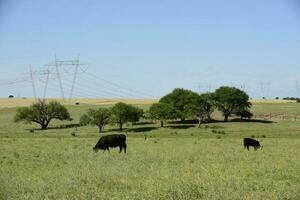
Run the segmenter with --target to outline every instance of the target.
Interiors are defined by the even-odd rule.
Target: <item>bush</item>
[[[79,122],[79,123],[81,126],[85,126],[89,124],[91,120],[89,116],[86,114],[85,114],[81,116]]]

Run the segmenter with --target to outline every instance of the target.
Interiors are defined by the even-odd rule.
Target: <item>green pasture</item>
[[[49,130],[41,131],[37,125],[16,124],[12,121],[17,108],[0,108],[0,199],[101,199],[105,200],[114,199],[154,199],[223,199],[300,199],[300,119],[293,117],[300,112],[300,104],[292,103],[254,103],[252,110],[255,116],[278,116],[269,119],[274,123],[269,122],[267,118],[263,121],[243,122],[238,121],[225,123],[221,122],[203,124],[201,128],[196,128],[196,124],[168,123],[165,128],[159,128],[159,124],[143,121],[134,126],[130,124],[125,126],[125,133],[127,137],[128,153],[119,154],[117,149],[111,149],[111,153],[93,152],[92,148],[100,137],[97,127],[89,126],[77,127],[79,117],[94,105],[67,106],[74,120],[70,122],[52,122]],[[243,137],[256,137],[264,146],[262,150],[243,150]],[[117,133],[117,127],[108,126],[102,134]],[[218,120],[223,119],[217,111],[213,117]],[[138,105],[146,110],[149,105]]]

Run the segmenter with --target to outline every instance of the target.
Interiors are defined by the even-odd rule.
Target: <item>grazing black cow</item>
[[[254,139],[250,138],[244,138],[244,148],[247,148],[249,151],[249,146],[253,146],[254,148],[254,150],[256,150],[260,148],[262,149],[262,145],[261,147],[260,142]]]
[[[124,148],[124,152],[126,153],[126,147],[127,149],[126,140],[126,136],[123,134],[113,134],[111,135],[106,135],[101,137],[93,149],[96,153],[99,149],[105,150],[103,151],[108,150],[108,152],[110,147],[114,148],[115,147],[119,147],[120,149],[120,154]]]

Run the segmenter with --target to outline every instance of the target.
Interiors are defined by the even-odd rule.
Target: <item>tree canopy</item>
[[[209,121],[211,121],[211,115],[214,111],[215,110],[213,100],[213,93],[204,93],[200,95],[202,109],[206,116],[206,120]]]
[[[80,123],[81,125],[85,125],[90,124],[98,126],[99,130],[99,132],[103,132],[102,131],[104,127],[104,126],[108,124],[110,119],[111,113],[110,109],[106,108],[100,108],[96,110],[92,109],[91,109],[85,114],[80,118]]]
[[[111,108],[112,119],[112,123],[118,124],[121,132],[123,129],[123,124],[129,122],[137,122],[142,115],[141,113],[141,109],[138,108],[127,104],[120,102],[116,104]]]
[[[149,113],[149,117],[154,120],[159,120],[161,124],[161,127],[165,126],[164,125],[164,121],[167,120],[173,119],[177,117],[177,112],[172,105],[171,105],[167,103],[163,103],[159,102],[161,103],[155,103],[150,106],[148,113]]]
[[[44,100],[39,100],[39,101],[31,105],[31,106],[19,108],[14,118],[15,123],[16,122],[20,122],[22,121],[26,123],[33,123],[31,122],[38,123],[41,127],[43,129],[47,129],[47,128],[49,124],[52,119],[65,120],[71,120],[70,115],[66,107],[55,101],[52,101],[48,103]]]
[[[141,118],[142,118],[144,113],[143,109],[133,106],[129,105],[129,119],[128,121],[133,123],[133,124],[138,122],[140,119]]]
[[[164,103],[170,104],[174,108],[177,110],[177,117],[181,119],[183,122],[188,116],[188,111],[186,108],[186,107],[190,102],[194,101],[194,99],[198,98],[198,94],[190,90],[180,88],[176,88],[170,93],[161,98],[159,102]]]
[[[210,112],[208,113],[208,104],[203,96],[198,95],[198,97],[196,98],[188,104],[186,108],[188,115],[194,118],[197,118],[198,122],[198,126],[199,128],[204,121],[204,120],[208,118],[208,114],[209,115],[209,121],[210,119]]]
[[[249,96],[243,91],[237,88],[233,87],[224,86],[219,88],[215,91],[213,99],[214,99],[215,106],[222,112],[224,117],[224,121],[227,122],[229,117],[233,112],[235,110],[239,110],[244,109],[242,110],[248,109],[251,107],[251,103],[249,101]]]

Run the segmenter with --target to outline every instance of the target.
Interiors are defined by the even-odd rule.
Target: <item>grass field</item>
[[[81,105],[112,105],[118,102],[122,102],[130,104],[139,104],[137,105],[146,104],[151,104],[158,101],[155,99],[89,99],[81,98],[79,99],[75,99],[62,101],[62,99],[47,99],[50,100],[55,100],[60,102],[64,104],[65,105],[75,105],[75,103],[79,103]],[[14,98],[10,99],[6,98],[0,98],[0,108],[7,108],[24,106],[28,106],[37,100],[30,98]]]
[[[129,199],[233,199],[300,199],[300,118],[289,117],[283,119],[276,117],[274,123],[252,122],[244,122],[212,123],[204,125],[200,129],[191,124],[181,124],[171,123],[165,128],[158,128],[159,124],[141,123],[135,126],[127,125],[126,130],[128,150],[127,154],[119,154],[118,149],[114,149],[109,153],[93,153],[92,148],[100,137],[97,127],[88,126],[82,127],[74,127],[80,117],[89,107],[107,106],[111,104],[90,103],[95,101],[103,102],[103,100],[87,100],[78,106],[68,105],[69,110],[75,121],[69,122],[54,122],[49,129],[44,131],[36,129],[33,133],[28,130],[39,126],[12,123],[12,120],[16,110],[15,106],[8,106],[3,103],[0,109],[0,199]],[[289,102],[254,102],[253,111],[256,116],[281,115],[295,116],[300,112],[300,104]],[[257,137],[264,146],[262,150],[254,151],[243,150],[242,141],[243,137]],[[130,103],[137,104],[146,109],[150,103],[145,101],[135,101],[131,100]],[[107,127],[104,134],[115,133],[114,127]],[[215,112],[214,117],[221,120],[220,114]],[[69,123],[68,127],[62,126]]]

